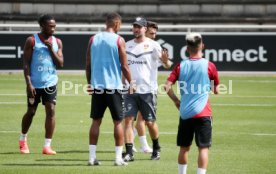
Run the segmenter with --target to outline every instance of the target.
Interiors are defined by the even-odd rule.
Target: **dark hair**
[[[155,22],[151,21],[147,21],[147,28],[153,28],[157,30],[158,30],[158,24]]]
[[[111,25],[115,23],[115,21],[120,20],[121,21],[122,20],[121,16],[117,13],[116,12],[112,12],[112,13],[107,14],[106,18],[106,22],[107,24],[111,24]]]
[[[198,36],[195,36],[193,41],[189,40],[186,40],[187,45],[192,48],[199,48],[197,47],[201,44],[199,43],[202,43],[202,38]]]
[[[42,26],[43,24],[47,24],[45,23],[50,20],[54,20],[54,17],[48,14],[44,14],[40,16],[38,20],[39,25]]]

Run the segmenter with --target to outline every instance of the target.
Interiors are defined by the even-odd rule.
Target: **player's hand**
[[[137,89],[136,88],[136,83],[135,82],[137,81],[131,81],[129,85],[128,90],[129,94],[131,94],[135,93]]]
[[[161,52],[161,59],[160,57],[161,60],[164,64],[167,63],[168,59],[169,61],[169,57],[168,50],[165,48],[163,48]]]
[[[129,94],[132,94],[136,92],[136,87],[132,85],[131,84],[128,90]]]
[[[35,97],[36,93],[36,91],[34,87],[30,84],[31,85],[27,85],[27,96],[33,98]]]
[[[48,41],[50,40],[45,40],[44,43],[48,48],[50,51],[52,48],[52,42]]]
[[[87,93],[90,95],[92,95],[94,91],[94,89],[90,86],[92,85],[88,84],[87,89]]]

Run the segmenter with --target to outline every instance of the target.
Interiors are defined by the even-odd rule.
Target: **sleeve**
[[[218,73],[216,67],[213,63],[209,61],[208,68],[208,73],[209,79],[214,81],[214,85],[215,87],[219,85],[220,81],[219,83]]]
[[[180,69],[180,63],[178,63],[174,68],[168,77],[167,80],[172,82],[173,84],[179,79]]]

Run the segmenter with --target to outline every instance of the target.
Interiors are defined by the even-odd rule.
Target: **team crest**
[[[144,50],[147,50],[149,47],[149,45],[147,44],[144,45]]]

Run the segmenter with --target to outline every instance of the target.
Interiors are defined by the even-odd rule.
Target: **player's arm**
[[[180,106],[180,101],[179,99],[175,94],[172,87],[173,84],[174,83],[168,80],[167,81],[165,84],[164,88],[167,93],[167,94],[174,103],[178,110],[179,110]]]
[[[56,39],[57,41],[58,46],[58,50],[56,53],[53,49],[52,42],[48,41],[50,40],[45,40],[44,42],[46,46],[47,46],[49,50],[53,60],[56,66],[57,65],[59,67],[63,67],[64,63],[63,52],[62,53],[63,49],[63,45],[61,40],[60,39]]]
[[[179,109],[180,105],[180,101],[176,95],[175,94],[173,90],[172,85],[179,79],[180,69],[180,63],[179,63],[174,67],[173,71],[170,74],[168,78],[166,83],[165,84],[164,88],[170,98],[174,103],[177,108]]]
[[[169,69],[171,67],[172,63],[169,59],[169,57],[168,50],[166,49],[162,49],[159,43],[155,41],[153,41],[154,43],[154,48],[155,56],[158,57],[164,68]]]
[[[28,37],[25,43],[24,49],[23,60],[23,67],[25,80],[27,88],[27,93],[28,97],[34,97],[36,93],[35,89],[32,84],[30,76],[30,66],[32,57],[33,49],[34,38],[31,36],[29,37]]]
[[[217,70],[215,65],[211,62],[209,62],[208,67],[208,74],[210,79],[212,83],[211,82],[212,91],[215,93],[213,94],[218,94],[219,92],[218,87],[219,89],[219,79]]]
[[[91,55],[90,57],[91,53],[90,47],[90,43],[89,41],[86,53],[86,74],[87,84],[91,84]]]
[[[88,86],[87,91],[90,95],[92,93],[91,82],[91,55],[90,57],[91,53],[91,38],[90,40],[87,47],[86,56],[86,69],[85,67],[86,73],[86,78]]]
[[[129,83],[130,84],[130,88],[134,87],[132,86],[132,82],[131,82],[132,80],[131,73],[128,65],[126,51],[125,49],[126,45],[125,47],[125,42],[123,38],[121,37],[120,36],[119,47],[118,46],[120,60],[123,76]]]

